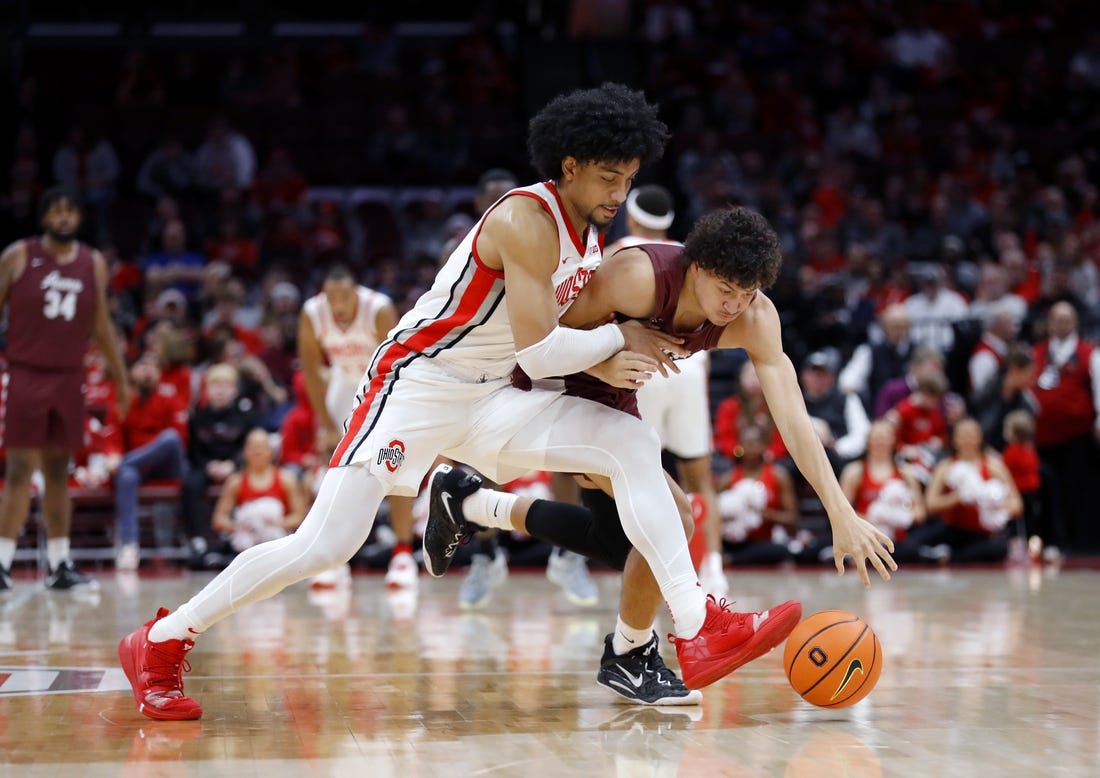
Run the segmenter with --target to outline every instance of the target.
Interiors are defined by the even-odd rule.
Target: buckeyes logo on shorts
[[[397,471],[403,463],[405,456],[405,444],[400,439],[395,439],[390,442],[388,446],[380,448],[377,459],[377,464],[385,463],[386,468],[392,473]]]

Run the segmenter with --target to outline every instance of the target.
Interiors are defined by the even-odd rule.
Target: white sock
[[[693,575],[689,578],[671,582],[667,589],[666,600],[671,613],[676,615],[673,620],[676,637],[690,640],[697,636],[705,621],[706,615],[706,597],[699,584],[697,577]]]
[[[6,570],[10,571],[13,561],[17,543],[16,540],[8,538],[0,538],[0,566]]]
[[[510,514],[512,508],[518,500],[518,496],[514,494],[483,488],[463,500],[462,510],[466,520],[490,528],[509,530],[513,529]]]
[[[634,628],[626,624],[620,614],[617,619],[617,623],[612,642],[612,649],[616,655],[622,655],[648,643],[652,637],[653,632],[652,625],[643,629]]]
[[[56,570],[60,564],[68,560],[70,551],[70,540],[68,536],[59,538],[51,538],[47,540],[47,557],[50,570]]]
[[[186,614],[186,604],[155,623],[148,633],[148,639],[152,642],[162,642],[168,640],[178,640],[189,639],[193,640],[202,632]]]

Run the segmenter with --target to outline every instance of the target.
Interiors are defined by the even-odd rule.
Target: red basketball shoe
[[[703,626],[694,638],[682,639],[669,635],[670,640],[676,647],[683,681],[690,689],[698,689],[713,683],[746,663],[763,655],[781,643],[801,620],[802,606],[798,601],[788,601],[762,612],[746,613],[730,611],[726,600],[717,601],[708,594],[706,605],[707,612]]]
[[[192,640],[169,640],[157,643],[148,641],[148,634],[154,623],[168,615],[169,611],[160,607],[155,618],[121,640],[118,649],[119,659],[133,691],[134,698],[141,713],[154,720],[190,720],[202,717],[202,709],[197,701],[183,694],[182,673],[191,669],[184,655],[195,645]]]

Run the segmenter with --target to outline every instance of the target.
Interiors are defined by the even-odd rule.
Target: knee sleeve
[[[614,509],[614,501],[607,497],[607,503],[599,505],[600,515],[588,507],[571,503],[537,500],[532,504],[526,519],[527,531],[533,536],[554,545],[579,554],[619,570],[623,569],[630,546],[623,533]],[[609,518],[607,504],[611,509]],[[616,537],[615,526],[618,530]]]
[[[624,569],[627,558],[633,546],[625,534],[615,500],[600,489],[581,489],[581,500],[590,511],[593,517],[593,532],[598,544],[605,549],[610,560],[609,564],[616,569]]]

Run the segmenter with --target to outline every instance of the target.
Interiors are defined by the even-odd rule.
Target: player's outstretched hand
[[[592,367],[586,372],[607,384],[618,388],[631,389],[636,389],[651,378],[658,368],[656,361],[636,352],[622,350],[603,362]]]
[[[631,351],[654,360],[661,375],[667,378],[669,370],[679,374],[679,368],[674,364],[674,359],[689,356],[690,352],[683,348],[683,339],[663,332],[653,327],[634,320],[619,323],[625,342],[623,351]]]
[[[895,546],[890,538],[867,521],[852,512],[850,521],[833,522],[833,547],[834,559],[839,576],[845,573],[844,560],[846,556],[851,556],[865,588],[870,586],[870,580],[867,568],[867,562],[871,563],[878,571],[883,580],[890,581],[890,571],[897,571],[897,565],[891,555]]]

